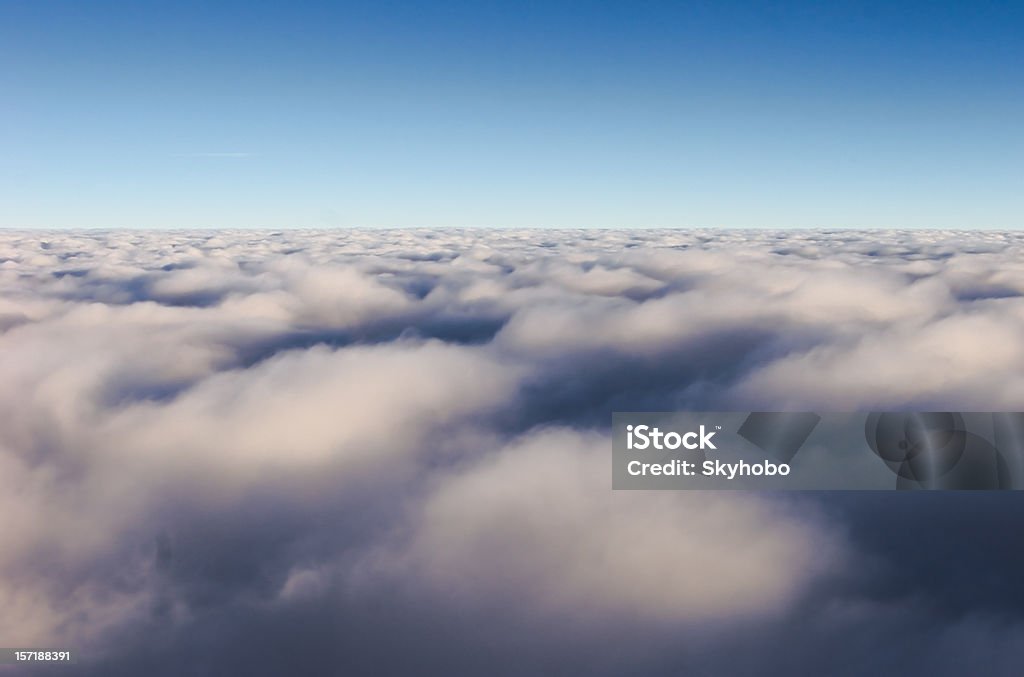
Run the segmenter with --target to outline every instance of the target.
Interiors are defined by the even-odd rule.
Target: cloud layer
[[[0,598],[0,637],[7,646],[62,645],[77,649],[77,674],[480,674],[791,674],[856,675],[870,669],[905,674],[1012,674],[1024,654],[1020,499],[1014,496],[778,495],[611,491],[608,428],[614,410],[871,409],[1024,410],[1024,236],[1014,233],[795,231],[425,231],[0,232]]]

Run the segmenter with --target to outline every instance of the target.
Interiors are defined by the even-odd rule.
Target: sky
[[[0,9],[0,226],[17,228],[140,227],[711,227],[1018,228],[1024,226],[1024,4],[1017,2],[486,2],[258,3],[1,1]]]

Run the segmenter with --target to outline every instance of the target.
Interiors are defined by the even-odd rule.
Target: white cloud
[[[841,573],[845,563],[842,543],[814,509],[749,495],[673,492],[612,492],[608,462],[610,438],[553,428],[514,441],[436,483],[422,504],[413,505],[409,535],[392,550],[369,558],[363,575],[393,577],[392,582],[424,581],[441,599],[486,608],[496,605],[579,625],[640,622],[644,624],[734,622],[783,612],[806,589],[827,573]]]
[[[858,577],[859,547],[829,506],[768,495],[611,492],[605,426],[614,407],[736,409],[899,407],[1022,410],[1024,398],[1024,239],[1013,233],[688,231],[432,231],[0,232],[0,515],[0,634],[26,646],[66,639],[116,656],[134,628],[202,628],[237,608],[268,614],[387,598],[405,610],[482,626],[500,608],[514,608],[522,627],[599,626],[613,618],[662,632],[698,623],[750,627],[789,622],[808,598],[848,604],[834,577]]]

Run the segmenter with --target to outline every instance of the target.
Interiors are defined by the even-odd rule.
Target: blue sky
[[[1024,227],[1024,2],[526,2],[218,3],[0,1],[0,227],[136,227],[439,226]]]

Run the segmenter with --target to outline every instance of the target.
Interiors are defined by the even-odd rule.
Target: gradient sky
[[[465,226],[1024,227],[1024,2],[508,2],[471,1],[334,3],[52,2],[44,0],[0,0],[0,227]]]

